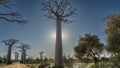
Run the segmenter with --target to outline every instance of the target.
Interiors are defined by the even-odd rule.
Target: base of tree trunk
[[[6,64],[11,64],[13,62],[11,61],[7,61]]]
[[[55,68],[64,68],[64,65],[62,64],[58,64],[60,65],[55,65]]]

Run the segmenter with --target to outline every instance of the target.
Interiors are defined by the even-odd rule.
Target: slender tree
[[[42,3],[42,10],[46,12],[45,16],[48,18],[56,20],[56,40],[55,55],[55,67],[58,68],[63,68],[63,57],[62,42],[62,35],[61,24],[62,22],[67,23],[71,22],[68,18],[74,15],[75,14],[75,10],[73,8],[72,10],[71,4],[67,1],[69,0],[48,0],[44,3]]]
[[[18,61],[19,53],[18,52],[14,52],[15,56],[15,61]]]
[[[3,20],[9,22],[14,22],[18,24],[23,24],[28,23],[24,20],[23,19],[19,13],[20,12],[11,11],[7,11],[12,9],[11,5],[14,5],[9,1],[11,0],[0,0],[0,9],[4,9],[1,11],[0,12],[0,20]]]
[[[9,64],[11,63],[11,52],[12,46],[19,40],[13,39],[9,39],[7,40],[3,40],[3,43],[8,46],[8,48],[7,59],[6,63]]]
[[[21,59],[22,63],[26,63],[26,51],[31,48],[28,44],[21,44],[21,46],[18,46],[16,47],[21,49]]]
[[[20,62],[24,61],[23,60],[23,54],[22,50],[18,50],[21,52],[21,61]]]
[[[41,51],[39,53],[40,55],[40,59],[42,63],[43,57],[43,53],[45,52]]]

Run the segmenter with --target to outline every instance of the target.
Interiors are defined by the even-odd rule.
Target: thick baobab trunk
[[[6,63],[9,64],[11,63],[11,51],[12,45],[9,45],[8,48],[7,58]]]
[[[62,36],[61,23],[59,18],[57,19],[56,30],[56,45],[55,49],[56,47],[55,52],[55,67],[58,68],[63,68],[63,56],[62,43]]]
[[[22,56],[23,60],[23,61],[21,62],[26,63],[26,59],[25,50],[23,48],[23,58]]]

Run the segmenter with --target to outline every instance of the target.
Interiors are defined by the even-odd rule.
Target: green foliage
[[[1,57],[0,55],[0,63],[5,63],[6,61],[5,56]]]
[[[31,58],[27,58],[26,62],[29,63],[35,63],[36,61],[36,60],[30,57]]]
[[[74,59],[68,55],[68,59],[65,55],[64,58],[64,64],[67,66],[71,66],[72,68],[74,61]]]
[[[38,58],[35,59],[36,63],[40,63],[40,59]]]
[[[64,68],[64,66],[60,64],[56,65],[54,65],[56,66],[52,68]]]
[[[97,63],[101,53],[102,53],[104,45],[105,44],[100,43],[98,36],[89,34],[85,34],[84,36],[80,38],[78,44],[74,49],[76,56],[79,60],[84,59],[82,60],[87,59],[92,59],[96,65],[96,63]],[[89,62],[88,60],[87,62]]]
[[[109,61],[109,58],[105,57],[101,57],[100,61],[105,61],[105,62]]]
[[[112,66],[115,68],[120,68],[120,55],[119,55],[112,57],[111,60],[113,64]]]
[[[108,43],[107,50],[115,55],[118,55],[120,52],[120,45],[119,47],[120,43],[120,14],[113,14],[115,15],[110,15],[105,18],[106,26],[105,32],[107,36],[107,41]]]
[[[48,63],[44,62],[43,62],[37,67],[40,68],[44,68],[49,65]]]

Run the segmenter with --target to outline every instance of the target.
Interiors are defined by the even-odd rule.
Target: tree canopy
[[[116,55],[120,54],[120,14],[112,14],[114,15],[110,15],[105,18],[105,20],[106,26],[105,31],[107,38],[107,43],[108,41],[107,46],[107,50],[113,54]]]
[[[46,12],[45,15],[47,17],[51,19],[53,19],[57,20],[59,17],[59,20],[65,23],[71,22],[68,18],[74,15],[75,13],[75,9],[73,9],[71,5],[68,1],[69,0],[47,0],[47,2],[43,3],[42,4],[42,9],[40,9]]]
[[[78,44],[74,49],[76,57],[80,60],[83,59],[92,59],[96,64],[98,62],[98,58],[99,58],[101,53],[102,53],[104,45],[105,44],[100,43],[100,41],[98,37],[99,36],[88,34],[86,34],[82,37],[80,37]]]

